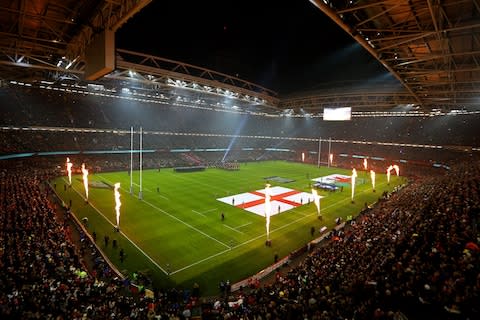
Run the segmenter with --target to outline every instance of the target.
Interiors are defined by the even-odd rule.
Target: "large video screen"
[[[351,107],[343,107],[339,108],[324,108],[323,116],[323,120],[328,121],[342,121],[351,120]]]

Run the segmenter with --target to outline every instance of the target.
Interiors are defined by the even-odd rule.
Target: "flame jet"
[[[120,184],[119,182],[114,184],[114,191],[115,205],[116,219],[116,223],[117,229],[119,228],[120,214],[120,209],[121,205],[119,187],[120,189]]]
[[[81,168],[83,176],[83,180],[85,191],[86,197],[87,202],[88,200],[89,193],[88,188],[88,176],[89,172],[88,171],[85,167],[85,165],[86,164],[82,163],[82,167]]]
[[[73,163],[71,163],[69,158],[67,157],[66,167],[69,181],[69,185],[71,185],[71,181],[72,169]]]
[[[373,191],[375,191],[375,172],[372,170],[370,170],[370,174],[371,178]]]
[[[351,190],[352,188],[351,199],[353,203],[354,194],[355,190],[355,183],[357,175],[356,169],[354,167],[352,171],[351,182],[352,185]]]

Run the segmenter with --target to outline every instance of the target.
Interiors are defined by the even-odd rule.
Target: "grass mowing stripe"
[[[209,185],[198,181],[198,180],[193,181],[190,179],[188,179],[181,175],[183,174],[181,173],[180,172],[176,178],[179,178],[185,181],[192,183],[192,184],[196,184],[201,185],[207,188],[208,189],[215,189],[219,190],[223,192],[227,191],[222,188],[218,187],[217,187],[213,185]]]
[[[119,233],[126,239],[136,248],[160,270],[164,273],[168,275],[168,272],[163,269],[163,268],[147,254],[135,243],[126,235],[123,231],[119,230]],[[116,227],[104,214],[91,203],[87,203],[94,209],[110,224],[114,227]],[[82,194],[72,185],[72,189],[77,193],[83,198]],[[64,177],[63,180],[67,183],[66,179]]]
[[[164,210],[145,200],[140,200],[143,202],[147,204],[158,211],[162,212],[163,213],[173,219],[178,221],[179,222],[196,231],[210,239],[215,241],[219,243],[228,248],[230,248],[230,246],[215,238],[207,234],[201,230],[178,218]],[[99,175],[96,175],[103,179],[109,182],[109,183],[113,183],[112,182],[105,178]],[[138,196],[134,194],[133,196],[137,198],[138,198]],[[124,188],[120,188],[126,192],[127,192]]]

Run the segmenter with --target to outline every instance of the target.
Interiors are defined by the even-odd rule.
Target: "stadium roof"
[[[309,0],[319,9],[332,19],[388,69],[401,83],[413,99],[412,103],[425,108],[457,109],[462,108],[477,108],[480,100],[480,2],[476,0],[370,0],[366,1],[326,0]]]
[[[46,71],[62,71],[81,74],[84,70],[85,58],[85,49],[99,32],[106,29],[116,31],[131,17],[152,1],[149,0],[6,0],[0,0],[0,64],[3,78],[18,77],[30,77],[36,74],[35,69]],[[59,64],[59,60],[65,62],[65,64]],[[40,77],[45,74],[40,71]]]
[[[478,0],[366,0],[362,1],[334,0],[309,0],[321,11],[348,33],[376,59],[399,81],[400,86],[381,86],[331,89],[282,96],[269,89],[230,75],[180,62],[146,54],[117,49],[116,70],[99,81],[126,81],[133,78],[131,71],[135,72],[135,81],[164,90],[177,87],[199,91],[199,86],[206,95],[218,89],[222,95],[235,94],[244,99],[256,99],[271,107],[283,109],[302,109],[315,113],[324,107],[349,106],[354,110],[389,110],[402,105],[427,110],[478,110],[480,106],[480,4]],[[96,34],[105,29],[116,31],[130,18],[149,4],[152,0],[1,0],[0,5],[0,66],[1,78],[5,80],[13,79],[26,81],[67,77],[81,81],[85,70],[85,50]]]

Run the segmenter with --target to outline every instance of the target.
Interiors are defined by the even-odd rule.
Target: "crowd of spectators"
[[[479,115],[456,115],[437,117],[359,117],[347,122],[330,122],[315,118],[266,117],[258,115],[245,115],[228,112],[182,107],[171,104],[158,104],[29,87],[9,85],[0,89],[0,99],[3,114],[0,133],[0,138],[3,142],[0,155],[37,152],[96,151],[129,151],[131,144],[129,130],[132,125],[138,133],[140,126],[144,129],[143,148],[158,151],[177,149],[201,150],[228,149],[227,157],[217,151],[201,158],[219,156],[214,161],[244,161],[274,159],[298,160],[298,154],[304,152],[311,163],[316,162],[316,153],[318,149],[318,137],[324,139],[322,152],[325,156],[329,137],[334,140],[331,151],[337,158],[341,155],[363,155],[394,160],[416,161],[433,164],[454,162],[472,155],[478,155],[478,151],[472,151],[470,147],[480,145],[475,131]],[[394,143],[448,146],[444,148],[423,148],[408,146],[398,146]],[[39,126],[43,130],[15,130],[10,127]],[[134,148],[139,148],[138,134],[135,134]],[[48,130],[49,127],[62,128],[58,131]],[[295,154],[277,150],[292,150]],[[68,128],[75,128],[81,131],[69,131]],[[84,128],[98,131],[82,131]],[[312,140],[302,140],[297,138],[308,138]]]
[[[198,296],[198,292],[155,288],[153,298],[128,290],[126,285],[103,262],[90,271],[86,266],[82,247],[72,241],[70,226],[59,218],[44,182],[49,176],[45,172],[24,169],[2,169],[0,183],[0,269],[0,314],[2,318],[23,319],[189,319],[195,309],[205,319],[420,319],[477,319],[480,315],[480,254],[478,228],[480,208],[480,162],[454,166],[447,174],[417,181],[384,198],[374,207],[365,211],[350,224],[311,249],[307,257],[297,265],[279,268],[273,282],[206,299]]]
[[[187,308],[189,313],[198,297],[193,290],[190,294],[174,288],[156,291],[155,299],[147,296],[145,291],[138,291],[138,287],[132,287],[132,279],[120,279],[98,254],[92,256],[84,254],[85,245],[95,252],[94,247],[88,244],[89,239],[80,231],[80,243],[72,240],[72,230],[67,218],[57,215],[55,203],[50,199],[48,186],[44,183],[49,176],[45,170],[5,169],[0,172],[0,271],[0,319],[153,319],[157,316],[166,319],[179,319]],[[86,260],[95,258],[94,265],[89,267]]]
[[[146,130],[185,133],[223,134],[253,136],[298,137],[346,140],[391,142],[421,144],[478,146],[480,142],[476,133],[476,128],[480,115],[452,115],[436,117],[359,117],[347,122],[337,121],[324,121],[320,118],[274,117],[267,117],[259,115],[245,115],[229,112],[176,106],[173,101],[160,105],[155,103],[134,101],[108,97],[11,85],[0,88],[0,99],[3,114],[1,126],[43,126],[75,128],[92,128],[129,130],[132,125],[137,129],[141,126]]]
[[[245,315],[252,319],[354,319],[478,319],[480,315],[480,254],[478,229],[480,209],[480,167],[479,162],[457,167],[445,175],[412,184],[389,196],[357,218],[352,225],[334,234],[328,241],[315,248],[299,266],[278,271],[275,281],[268,286],[260,287],[242,295],[243,303],[241,308],[230,308],[226,305],[226,310],[240,318]]]
[[[279,269],[274,281],[216,297],[199,297],[198,291],[187,292],[174,288],[154,288],[154,297],[147,297],[144,292],[132,292],[128,283],[117,277],[103,260],[96,260],[93,267],[85,263],[84,249],[90,239],[82,236],[79,244],[72,240],[71,226],[59,213],[44,182],[53,174],[50,170],[28,169],[56,160],[52,157],[31,159],[35,166],[24,166],[15,161],[3,162],[0,176],[0,319],[187,319],[200,309],[203,319],[306,319],[317,320],[338,319],[373,320],[402,319],[480,319],[480,256],[478,229],[480,208],[480,164],[475,157],[461,151],[447,151],[350,144],[334,144],[335,166],[358,167],[361,160],[349,156],[356,154],[394,159],[432,160],[440,157],[451,165],[450,171],[440,170],[435,177],[422,178],[383,199],[374,207],[367,210],[350,224],[313,248],[300,264]],[[402,119],[374,118],[353,119],[349,124],[320,122],[307,126],[315,119],[273,118],[191,109],[186,112],[178,107],[140,103],[135,105],[116,99],[27,88],[0,88],[0,101],[5,107],[1,125],[104,128],[128,130],[131,124],[151,130],[190,133],[238,134],[251,137],[240,138],[185,135],[145,135],[144,148],[151,148],[157,151],[144,155],[144,168],[161,168],[187,165],[188,158],[168,151],[173,148],[228,148],[229,152],[205,152],[192,155],[213,164],[223,157],[227,162],[278,159],[298,161],[301,152],[307,153],[307,162],[316,163],[317,158],[307,152],[318,149],[317,142],[284,139],[251,138],[257,136],[331,137],[337,139],[396,141],[401,143],[478,144],[478,135],[471,134],[476,118],[459,116],[440,119],[406,118]],[[129,134],[86,133],[1,130],[0,137],[3,142],[1,154],[45,151],[126,150],[130,147]],[[107,156],[80,154],[71,157],[74,162],[84,162],[96,171],[128,170],[130,159],[128,153]],[[381,160],[369,163],[380,171],[386,167]],[[266,148],[292,149],[296,152],[270,151]],[[470,161],[459,165],[460,159]]]
[[[154,152],[158,158],[173,158],[176,150],[190,150],[190,154],[205,159],[210,163],[218,161],[247,161],[281,159],[302,161],[301,154],[305,155],[304,162],[317,163],[318,159],[318,141],[285,140],[248,137],[240,137],[236,138],[217,136],[178,136],[173,133],[160,135],[148,133],[143,135],[143,149],[149,152]],[[0,139],[4,142],[0,153],[4,155],[12,155],[24,153],[32,153],[52,152],[57,153],[80,152],[84,154],[95,153],[121,153],[128,154],[130,149],[130,134],[116,132],[106,133],[54,131],[18,131],[0,130]],[[462,150],[421,148],[343,143],[330,143],[322,141],[321,162],[326,164],[329,150],[334,156],[334,162],[345,162],[346,158],[353,163],[357,159],[352,159],[353,156],[364,156],[369,158],[384,159],[384,163],[399,161],[414,163],[425,166],[431,166],[436,163],[447,164],[480,156],[480,152],[466,152]],[[134,150],[139,149],[139,138],[137,133],[134,140]]]

